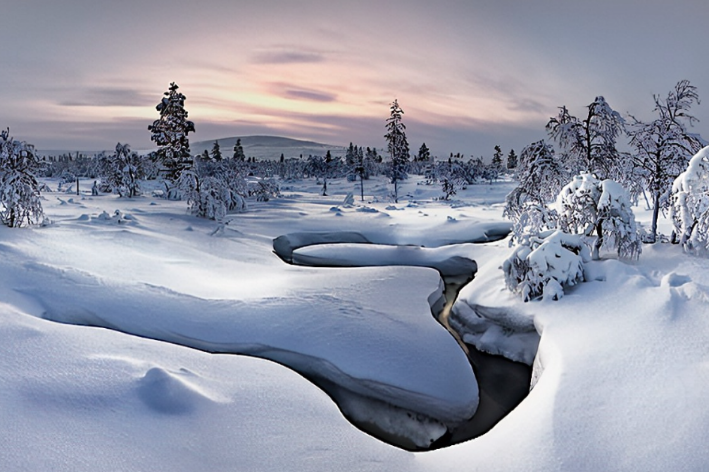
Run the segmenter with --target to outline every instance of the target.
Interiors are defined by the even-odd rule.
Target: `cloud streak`
[[[60,91],[56,94],[62,97],[56,104],[63,106],[80,107],[90,106],[95,107],[143,107],[151,103],[156,101],[155,94],[149,94],[135,89],[120,87],[91,87],[78,90]]]
[[[326,59],[325,55],[321,53],[308,51],[283,50],[285,51],[266,51],[255,54],[250,61],[255,64],[275,65],[290,64],[296,64],[319,63],[324,62]]]
[[[337,95],[324,92],[320,92],[311,90],[299,89],[286,89],[284,95],[289,98],[300,99],[311,101],[322,102],[333,102],[337,99]]]

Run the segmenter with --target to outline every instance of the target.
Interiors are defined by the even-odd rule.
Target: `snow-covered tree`
[[[241,138],[237,138],[236,142],[233,149],[233,159],[236,160],[241,161],[245,161],[245,156],[241,142]]]
[[[590,252],[579,235],[572,235],[558,231],[550,231],[530,237],[528,241],[516,247],[511,256],[503,262],[502,269],[504,273],[506,285],[508,289],[521,295],[525,302],[541,298],[545,299],[558,300],[564,295],[564,289],[584,281],[584,264],[590,261]]]
[[[593,172],[598,178],[619,180],[623,177],[617,162],[619,155],[615,145],[619,135],[624,132],[625,121],[618,112],[614,111],[602,96],[598,96],[591,104],[587,106],[588,111],[585,119],[579,119],[571,115],[566,107],[562,106],[558,115],[550,119],[546,126],[549,136],[559,144],[568,160],[567,166],[573,173],[586,172]]]
[[[691,157],[707,144],[699,135],[689,133],[688,128],[698,121],[695,117],[689,114],[689,110],[694,103],[699,103],[699,98],[695,87],[685,79],[676,84],[665,100],[657,95],[653,96],[655,104],[653,111],[658,115],[652,122],[643,122],[631,116],[633,121],[629,127],[628,134],[631,138],[630,143],[638,153],[633,156],[633,165],[642,171],[641,175],[652,197],[653,211],[650,236],[650,241],[655,242],[657,233],[657,223],[660,209],[670,207],[669,199],[661,198],[668,193],[674,180],[686,167]]]
[[[40,185],[36,177],[42,164],[35,152],[33,145],[15,140],[9,137],[9,128],[0,132],[0,218],[3,224],[12,227],[20,227],[25,223],[30,224],[40,222],[44,215],[40,199]]]
[[[345,165],[348,171],[348,180],[353,180],[355,177],[353,172],[351,175],[353,179],[350,179],[350,173],[354,170],[355,151],[355,147],[352,142],[350,142],[345,154]]]
[[[670,214],[673,222],[673,241],[682,244],[685,251],[702,255],[709,254],[709,145],[695,154],[691,159],[686,169],[674,181],[670,200],[671,206]]]
[[[217,161],[221,161],[223,158],[218,140],[215,140],[215,141],[212,148],[211,156],[212,160]]]
[[[359,177],[360,183],[360,190],[361,200],[364,201],[364,180],[369,179],[370,173],[372,172],[373,164],[370,157],[365,155],[362,147],[354,147],[353,164],[352,172],[356,178]]]
[[[315,176],[317,180],[322,179],[323,185],[320,195],[327,196],[327,181],[336,165],[336,161],[332,156],[330,151],[328,150],[325,157],[309,155],[306,166],[306,172],[310,175]]]
[[[245,197],[249,192],[247,183],[243,177],[244,168],[240,161],[228,160],[217,162],[199,161],[193,168],[183,171],[178,182],[183,196],[187,201],[189,208],[195,215],[215,220],[222,220],[228,212],[241,212],[246,210],[246,204]]]
[[[565,174],[560,162],[555,155],[551,145],[546,144],[544,139],[524,147],[520,156],[517,171],[519,184],[506,198],[506,204],[503,214],[513,222],[513,237],[510,243],[519,242],[528,235],[535,235],[545,230],[556,228],[557,213],[552,209],[548,208],[547,204],[555,199],[566,181]]]
[[[500,146],[496,145],[494,148],[494,152],[490,167],[490,171],[492,172],[493,176],[493,180],[496,180],[499,176],[503,169],[503,153]]]
[[[426,162],[430,160],[431,158],[431,154],[429,149],[425,143],[423,143],[420,148],[418,154],[416,158],[416,161],[421,161]]]
[[[157,155],[164,167],[164,174],[166,179],[173,183],[177,181],[183,171],[191,168],[193,164],[190,153],[188,134],[195,131],[194,122],[187,120],[188,113],[184,107],[186,97],[178,91],[178,86],[173,82],[156,108],[160,114],[160,118],[147,128],[151,133],[151,138],[158,146]],[[166,182],[168,194],[170,194],[169,187]]]
[[[466,188],[468,183],[466,179],[467,173],[464,165],[457,160],[448,159],[448,162],[442,162],[438,164],[435,169],[435,177],[441,185],[444,200],[449,200],[452,196],[457,194],[458,190]]]
[[[398,182],[407,178],[407,166],[409,159],[409,147],[405,131],[406,128],[402,121],[403,110],[399,106],[396,98],[390,108],[390,116],[387,120],[386,127],[387,133],[383,136],[387,139],[388,150],[391,160],[390,166],[388,172],[391,181],[394,185],[394,196],[395,202],[398,202]]]
[[[263,179],[249,184],[249,195],[255,196],[257,201],[264,202],[268,202],[271,198],[280,196],[280,187],[275,179],[271,178]]]
[[[132,198],[140,194],[140,180],[144,178],[144,173],[143,166],[144,160],[136,153],[131,151],[129,145],[117,143],[114,154],[101,159],[102,163],[101,176],[103,187],[117,193],[122,197]]]
[[[324,158],[323,163],[322,172],[323,182],[322,195],[325,196],[327,195],[327,180],[332,174],[335,164],[330,150],[328,150]]]
[[[514,150],[515,149],[511,149],[507,157],[507,163],[506,165],[508,170],[514,170],[517,168],[518,164],[518,158]]]
[[[637,259],[642,251],[640,238],[637,231],[634,215],[625,189],[617,182],[610,180],[600,181],[590,174],[583,173],[577,176],[561,190],[557,199],[558,223],[559,229],[566,233],[584,235],[590,238],[595,232],[596,238],[593,244],[593,258],[598,260],[601,248],[616,249],[619,257],[625,259]]]

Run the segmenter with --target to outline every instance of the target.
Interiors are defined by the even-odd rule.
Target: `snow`
[[[17,229],[0,228],[0,413],[0,467],[5,470],[639,470],[707,470],[705,446],[709,433],[709,349],[709,260],[686,255],[678,245],[644,245],[641,259],[628,264],[608,254],[584,267],[584,281],[568,289],[562,299],[525,302],[505,288],[501,262],[513,252],[506,241],[489,236],[509,225],[501,219],[505,194],[515,186],[509,182],[471,186],[450,203],[433,199],[441,189],[417,185],[415,176],[401,183],[400,202],[388,210],[384,180],[366,182],[367,201],[345,207],[342,200],[360,184],[328,181],[329,197],[322,197],[314,180],[287,184],[283,199],[249,203],[249,212],[229,217],[223,226],[187,214],[184,202],[43,193],[43,206],[52,225]],[[468,343],[534,365],[534,386],[528,397],[489,432],[471,441],[429,452],[411,453],[386,444],[352,426],[327,394],[283,364],[322,377],[367,397],[343,397],[342,411],[400,429],[438,435],[441,426],[425,419],[406,425],[388,403],[454,421],[476,406],[476,390],[470,367],[455,341],[430,315],[442,291],[439,273],[431,268],[377,265],[400,262],[397,251],[419,255],[422,264],[443,261],[451,254],[477,263],[476,279],[462,289],[450,317]],[[290,266],[273,253],[273,239],[289,234],[285,248],[295,256],[309,254],[324,261],[360,259],[373,267],[331,268]],[[332,236],[323,248],[315,243],[325,233],[358,234],[369,243],[355,245]],[[234,350],[279,362],[243,355],[208,353]],[[634,209],[637,219],[647,223],[650,212]],[[382,245],[416,245],[402,250]],[[308,241],[305,231],[321,235]]]
[[[473,258],[475,253],[474,244],[464,244],[447,247],[427,248],[416,246],[402,246],[363,244],[342,244],[320,244],[295,250],[292,254],[293,262],[300,265],[349,267],[358,266],[384,266],[388,265],[403,266],[422,266],[436,269],[442,276],[450,277],[471,278],[477,270],[477,266]]]
[[[0,347],[0,384],[2,428],[0,432],[0,464],[4,470],[52,471],[57,470],[161,470],[184,471],[223,470],[316,469],[325,465],[334,470],[351,469],[354,464],[370,470],[388,470],[413,465],[413,455],[386,445],[352,428],[325,394],[294,372],[269,361],[234,355],[212,355],[174,345],[133,337],[102,329],[61,325],[32,317],[2,304],[0,322],[3,343]]]
[[[98,208],[96,220],[64,220],[43,232],[35,231],[30,238],[17,238],[4,266],[13,277],[4,287],[23,298],[22,305],[38,307],[29,314],[60,322],[105,327],[128,333],[209,351],[249,354],[275,360],[305,375],[318,375],[354,393],[418,413],[424,412],[438,421],[454,425],[472,416],[477,405],[477,387],[470,365],[454,339],[432,318],[431,309],[443,295],[439,274],[428,268],[311,269],[288,266],[276,258],[265,244],[253,249],[243,248],[241,238],[207,238],[215,223],[177,213],[183,223],[165,222],[159,211],[153,214],[136,206],[130,215],[117,209],[115,218]],[[81,200],[81,212],[107,199]],[[164,202],[160,206],[176,208],[184,202]],[[193,232],[184,231],[184,220],[190,221]],[[407,376],[413,366],[418,376]],[[406,292],[400,289],[401,281],[406,281]]]

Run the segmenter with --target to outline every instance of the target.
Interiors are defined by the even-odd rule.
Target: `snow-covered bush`
[[[637,229],[634,215],[626,190],[617,182],[610,180],[603,180],[601,184],[601,195],[597,204],[598,220],[597,228],[602,230],[602,234],[598,236],[603,246],[616,249],[619,257],[625,259],[638,259],[642,250],[641,239]]]
[[[247,193],[248,187],[240,172],[241,163],[233,160],[224,160],[217,163],[205,161],[199,161],[193,169],[182,171],[178,183],[183,196],[187,201],[189,208],[195,215],[221,221],[228,212],[242,212],[246,210],[246,203],[244,197]]]
[[[557,197],[557,208],[559,215],[559,225],[561,230],[567,233],[591,236],[596,229],[596,224],[598,217],[597,204],[601,194],[600,181],[590,174],[583,173],[574,177],[561,191]]]
[[[584,263],[591,259],[590,243],[593,247],[592,258],[598,260],[601,247],[616,249],[620,258],[637,260],[641,251],[641,241],[637,231],[634,216],[625,189],[615,181],[608,180],[600,181],[590,174],[580,174],[563,188],[557,198],[557,215],[545,205],[531,201],[525,202],[523,207],[509,206],[510,199],[516,196],[508,197],[508,208],[517,209],[515,225],[519,233],[515,238],[518,244],[513,253],[503,264],[506,284],[509,289],[522,295],[525,302],[539,297],[557,299],[564,295],[564,287],[572,286],[584,280]],[[559,230],[544,230],[556,221]],[[505,209],[508,215],[511,210]]]
[[[521,294],[525,302],[540,298],[558,300],[564,295],[564,287],[573,286],[584,280],[584,263],[590,261],[590,253],[581,236],[567,234],[560,231],[556,231],[529,237],[527,242],[516,247],[512,255],[504,261],[502,267],[507,288],[512,291]]]
[[[276,180],[272,178],[267,179],[263,179],[259,181],[250,183],[249,186],[249,195],[255,196],[257,201],[265,202],[269,201],[273,197],[278,197],[280,194],[280,188]]]
[[[523,244],[528,241],[529,237],[538,235],[549,230],[553,230],[557,228],[558,214],[556,210],[543,203],[531,201],[524,202],[521,206],[510,207],[508,199],[508,207],[505,208],[504,215],[511,219],[513,223],[510,241],[510,246],[517,244]],[[515,198],[514,194],[517,189],[506,198]]]
[[[16,141],[9,137],[9,128],[0,132],[0,219],[2,223],[10,227],[21,227],[25,222],[29,224],[42,222],[43,216],[43,210],[40,200],[39,184],[36,177],[40,167],[40,163],[33,146],[24,142]]]
[[[593,244],[593,258],[598,259],[601,248],[617,250],[618,256],[624,259],[637,259],[641,252],[641,241],[637,231],[634,215],[625,189],[615,181],[609,180],[600,181],[590,174],[582,172],[563,188],[557,198],[557,210],[559,214],[559,229],[566,233],[591,237],[595,232],[596,238]]]
[[[697,254],[707,254],[709,250],[709,145],[696,153],[689,162],[687,169],[678,176],[673,183],[670,201],[671,205],[671,216],[673,223],[673,241],[678,242],[683,245],[685,251]]]

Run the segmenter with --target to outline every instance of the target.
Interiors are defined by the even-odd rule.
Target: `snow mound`
[[[92,217],[91,220],[93,222],[98,222],[116,224],[127,224],[134,225],[138,223],[136,219],[130,214],[125,214],[120,210],[116,209],[112,215],[105,211],[104,211],[96,217]],[[82,215],[79,220],[87,220]]]
[[[205,402],[214,401],[209,396],[199,388],[184,379],[184,374],[180,375],[168,371],[159,367],[153,367],[139,380],[137,389],[139,397],[148,407],[157,411],[168,414],[185,414],[191,412]]]

